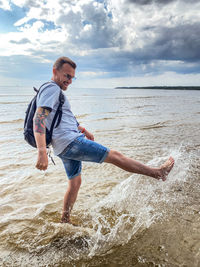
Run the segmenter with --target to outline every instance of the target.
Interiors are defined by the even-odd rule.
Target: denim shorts
[[[77,176],[81,173],[82,165],[82,161],[94,162],[98,163],[102,163],[108,155],[109,149],[100,144],[97,143],[93,141],[86,139],[83,135],[78,137],[67,146],[62,153],[57,156],[60,157],[63,162],[67,175],[69,179],[72,179]]]

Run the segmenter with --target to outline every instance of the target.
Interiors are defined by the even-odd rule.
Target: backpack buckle
[[[49,147],[47,147],[47,155],[51,160],[54,165],[56,165],[54,160],[51,154],[51,148]]]

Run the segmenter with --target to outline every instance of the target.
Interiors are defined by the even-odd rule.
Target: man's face
[[[68,86],[72,83],[72,80],[75,76],[75,69],[70,66],[69,64],[65,63],[60,70],[54,69],[53,70],[53,80],[59,85],[62,90],[67,90]]]

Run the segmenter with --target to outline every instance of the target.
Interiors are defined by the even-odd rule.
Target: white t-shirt
[[[78,129],[78,124],[76,119],[71,110],[70,104],[66,96],[63,93],[65,99],[64,103],[62,107],[62,117],[60,123],[58,127],[53,129],[52,142],[51,141],[55,155],[59,155],[71,142],[79,136],[82,135]],[[45,84],[41,87],[37,97],[37,107],[46,107],[51,110],[51,111],[45,121],[46,122],[46,126],[50,131],[51,124],[59,104],[59,98],[61,90],[59,86],[53,81],[48,82],[50,83]]]

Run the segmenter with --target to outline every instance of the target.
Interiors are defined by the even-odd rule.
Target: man
[[[69,178],[67,191],[64,197],[63,214],[62,212],[61,223],[70,223],[70,213],[76,200],[81,183],[81,161],[87,161],[100,163],[104,162],[113,164],[129,172],[141,174],[165,181],[174,164],[174,160],[171,156],[163,165],[158,168],[153,168],[149,167],[123,155],[115,150],[111,150],[95,142],[93,134],[86,130],[83,126],[79,125],[71,110],[70,105],[66,96],[65,96],[65,101],[62,107],[62,118],[58,127],[53,129],[52,144],[55,154],[60,157],[63,162],[68,178]],[[38,157],[36,167],[40,170],[46,170],[48,166],[48,159],[46,151],[45,126],[49,129],[59,103],[60,89],[65,92],[75,76],[76,64],[70,59],[66,57],[62,57],[57,59],[53,66],[53,74],[51,82],[42,86],[37,98],[37,109],[34,118],[34,134],[36,141],[38,152]]]

